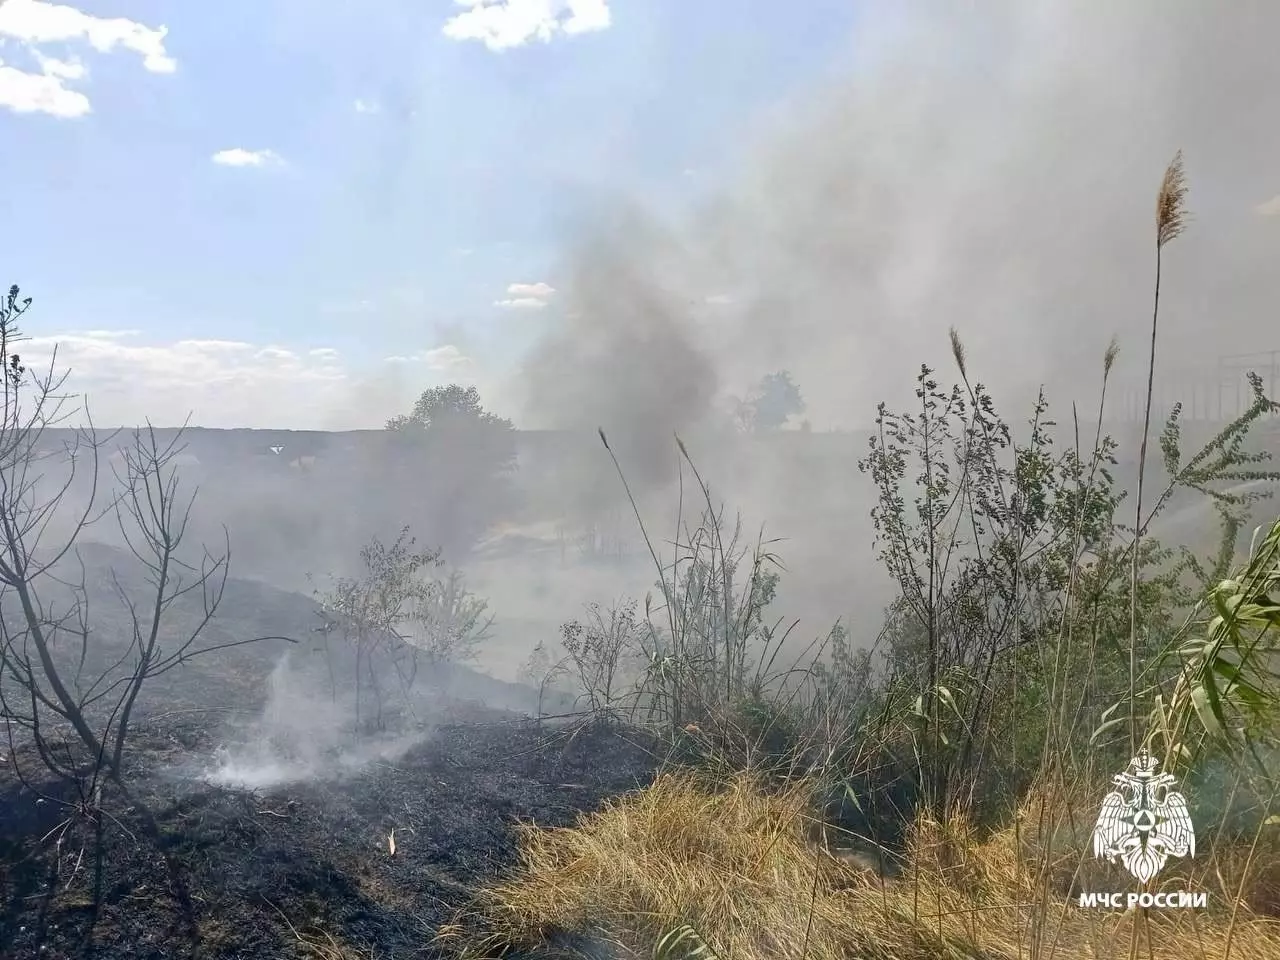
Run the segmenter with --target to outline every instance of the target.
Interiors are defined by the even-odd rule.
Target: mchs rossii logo
[[[1162,870],[1171,857],[1195,857],[1195,833],[1184,794],[1175,789],[1177,781],[1170,773],[1158,773],[1160,763],[1144,749],[1130,761],[1126,770],[1113,777],[1114,789],[1104,797],[1092,838],[1095,857],[1122,866],[1144,887]],[[1207,899],[1204,892],[1177,891],[1152,893],[1144,890],[1130,893],[1080,893],[1080,907],[1131,908],[1135,906],[1165,908],[1204,907]]]

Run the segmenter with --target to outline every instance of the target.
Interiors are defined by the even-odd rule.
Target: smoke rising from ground
[[[328,696],[314,670],[307,671],[287,655],[279,660],[269,677],[267,701],[259,717],[241,729],[233,741],[219,750],[214,767],[204,774],[210,782],[253,789],[265,789],[287,783],[332,779],[356,773],[370,762],[395,760],[430,734],[426,730],[399,731],[357,741],[352,738],[358,715],[353,693],[344,689],[342,696]]]
[[[1280,131],[1271,120],[1280,91],[1280,64],[1269,39],[1280,26],[1280,8],[1256,1],[1233,7],[1229,16],[1210,4],[1145,2],[1106,4],[991,2],[967,9],[938,2],[870,3],[841,72],[822,88],[799,91],[764,131],[746,135],[725,187],[679,227],[628,216],[596,225],[568,255],[564,288],[574,304],[567,321],[529,358],[530,418],[572,425],[595,412],[637,434],[665,434],[709,412],[708,397],[738,391],[771,369],[789,368],[805,392],[815,427],[868,425],[878,400],[903,397],[920,362],[947,363],[946,329],[959,327],[980,378],[1010,397],[1049,379],[1065,400],[1093,392],[1108,339],[1119,334],[1128,372],[1142,358],[1154,256],[1153,203],[1160,176],[1177,148],[1186,152],[1195,222],[1171,254],[1163,360],[1175,367],[1204,360],[1207,324],[1216,330],[1210,352],[1271,348],[1269,308],[1280,288],[1271,265],[1280,240],[1280,219],[1258,209],[1280,193],[1275,163]]]
[[[871,555],[870,484],[855,468],[863,440],[847,435],[837,456],[741,455],[727,441],[729,404],[764,374],[787,368],[801,388],[814,429],[866,430],[881,400],[907,407],[921,362],[938,368],[944,385],[955,378],[946,332],[954,324],[968,349],[971,376],[989,387],[1010,423],[1023,423],[1042,382],[1059,420],[1068,421],[1073,401],[1094,410],[1104,351],[1113,334],[1121,343],[1112,411],[1119,412],[1147,359],[1155,246],[1154,202],[1161,175],[1178,149],[1185,150],[1193,222],[1166,252],[1160,367],[1172,379],[1219,356],[1280,347],[1271,317],[1280,282],[1272,266],[1280,245],[1280,128],[1272,121],[1280,94],[1280,66],[1271,39],[1280,27],[1280,8],[1257,1],[1221,10],[1195,3],[991,2],[974,8],[920,1],[869,3],[845,57],[821,86],[798,91],[767,118],[749,118],[721,185],[680,221],[637,205],[615,216],[600,214],[566,250],[559,287],[569,306],[561,323],[530,353],[522,376],[529,403],[521,426],[604,427],[660,538],[670,539],[677,472],[672,432],[683,435],[717,495],[744,512],[749,530],[766,521],[787,564],[779,610],[808,618],[809,636],[831,615],[877,620],[885,585]],[[556,487],[587,510],[622,491],[607,475],[565,462]]]
[[[681,258],[678,243],[634,210],[592,225],[592,240],[571,263],[564,323],[535,348],[525,368],[530,420],[588,433],[599,426],[630,455],[641,482],[667,476],[673,465],[671,435],[706,422],[717,390],[717,372],[713,357],[698,344],[688,322],[688,286],[674,282]]]

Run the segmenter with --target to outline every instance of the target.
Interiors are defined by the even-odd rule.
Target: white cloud
[[[38,51],[33,51],[36,60],[45,76],[55,77],[64,80],[81,80],[87,75],[87,68],[78,60],[64,60],[46,56]]]
[[[41,113],[60,118],[72,118],[81,117],[91,112],[91,104],[87,96],[81,92],[68,88],[61,77],[48,73],[30,73],[7,65],[0,61],[0,106],[20,114]]]
[[[455,345],[443,345],[438,347],[416,352],[410,355],[393,356],[385,358],[386,362],[400,364],[420,364],[434,371],[451,371],[472,365],[471,359],[464,355]]]
[[[125,18],[102,18],[83,12],[75,7],[38,0],[0,0],[0,39],[14,39],[35,59],[39,73],[0,63],[0,105],[18,113],[42,113],[61,118],[82,117],[92,111],[88,96],[68,84],[86,80],[88,70],[76,59],[64,59],[48,56],[40,49],[41,45],[83,43],[104,54],[123,48],[142,56],[144,69],[154,73],[173,73],[177,63],[165,50],[166,27],[152,28]]]
[[[534,40],[548,43],[558,35],[575,35],[607,29],[612,24],[607,0],[455,0],[456,4],[469,9],[448,19],[442,30],[444,36],[461,41],[469,40],[482,42],[490,51],[499,51],[522,46]]]
[[[357,98],[354,102],[354,108],[357,113],[368,114],[376,114],[381,112],[382,108],[380,103],[375,100]]]
[[[156,341],[136,330],[82,329],[24,340],[21,358],[31,371],[45,375],[56,347],[55,373],[69,372],[64,391],[77,396],[68,403],[69,425],[84,421],[73,410],[86,399],[95,422],[101,427],[138,425],[149,419],[161,426],[177,425],[191,415],[191,424],[207,427],[245,427],[305,429],[366,429],[380,427],[388,418],[406,410],[423,386],[443,380],[472,383],[483,367],[452,343],[357,365],[338,348],[217,338]]]
[[[125,18],[99,18],[71,6],[51,3],[46,0],[8,0],[0,5],[0,34],[30,44],[86,42],[99,52],[108,53],[120,46],[142,56],[145,69],[157,73],[173,73],[176,69],[176,61],[166,53],[164,42],[168,29],[163,26],[152,28]]]
[[[530,283],[514,283],[509,285],[506,292],[512,297],[530,297],[545,300],[549,299],[555,292],[554,288],[544,282]]]
[[[30,369],[45,373],[56,346],[56,370],[70,371],[66,388],[86,399],[97,423],[104,426],[138,424],[149,418],[161,425],[178,424],[192,412],[192,422],[204,426],[278,426],[308,423],[319,427],[326,412],[318,401],[344,389],[352,381],[339,353],[331,348],[301,349],[230,339],[190,339],[166,342],[146,342],[136,330],[87,330],[33,337],[23,344],[23,359]]]
[[[1269,217],[1280,217],[1280,195],[1278,195],[1259,205],[1255,210],[1259,215]]]
[[[283,367],[294,367],[301,362],[296,353],[288,349],[272,346],[266,346],[253,353],[256,360],[276,363]]]
[[[704,302],[709,305],[716,306],[722,306],[731,304],[735,301],[731,295],[725,294],[714,294],[705,297]]]
[[[38,366],[41,358],[46,362],[56,345],[59,368],[70,368],[74,379],[96,383],[128,382],[136,378],[142,390],[165,390],[216,384],[228,384],[248,378],[268,379],[283,372],[294,373],[299,365],[306,367],[305,361],[292,351],[273,345],[260,345],[245,341],[221,339],[188,339],[165,343],[138,343],[139,332],[131,330],[90,330],[30,338],[24,345],[24,357]],[[323,379],[333,375],[314,365],[309,369],[315,378]],[[157,408],[168,408],[158,401]]]
[[[212,162],[221,165],[235,167],[254,167],[277,166],[283,165],[283,159],[271,149],[251,150],[237,147],[218,151],[212,155]]]
[[[546,307],[550,299],[555,293],[555,289],[545,282],[534,283],[512,283],[506,288],[507,298],[495,301],[495,306],[511,309],[541,309]]]

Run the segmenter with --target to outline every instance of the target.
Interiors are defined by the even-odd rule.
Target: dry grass
[[[578,942],[619,958],[707,956],[748,960],[784,958],[918,960],[945,958],[1128,958],[1133,914],[1081,909],[1064,895],[1081,857],[1078,847],[1055,856],[1043,899],[1037,895],[1038,867],[1028,855],[1018,856],[1012,829],[982,838],[960,821],[918,828],[911,841],[908,870],[897,880],[883,880],[845,865],[807,841],[807,788],[798,784],[781,793],[768,793],[746,775],[717,786],[689,774],[671,774],[564,829],[522,828],[522,856],[515,874],[480,891],[471,909],[438,935],[471,957],[498,956],[509,948]],[[1228,910],[1150,911],[1148,936],[1140,936],[1140,956],[1181,960],[1227,956]],[[1280,957],[1280,925],[1251,914],[1237,918],[1228,956],[1240,960]],[[677,946],[666,935],[682,928],[694,931]],[[1102,890],[1125,888],[1114,872]],[[701,940],[707,944],[700,954],[688,948]]]

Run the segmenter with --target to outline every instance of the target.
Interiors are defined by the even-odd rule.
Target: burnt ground
[[[410,958],[446,956],[431,944],[433,933],[467,903],[471,890],[515,864],[515,822],[570,826],[578,813],[650,781],[659,762],[646,748],[617,733],[595,728],[575,735],[525,719],[537,706],[536,692],[462,667],[438,665],[419,674],[412,700],[401,698],[386,680],[390,727],[398,747],[354,769],[340,769],[336,757],[350,756],[351,743],[324,725],[352,719],[332,706],[330,681],[349,689],[354,676],[352,650],[330,649],[313,629],[318,621],[314,600],[250,581],[233,580],[202,640],[215,645],[261,636],[292,638],[251,643],[198,657],[146,682],[131,729],[124,779],[131,793],[159,821],[162,847],[146,837],[145,823],[111,787],[104,793],[101,838],[64,789],[24,786],[16,771],[32,778],[40,768],[29,747],[12,750],[0,724],[0,960],[196,958]],[[321,743],[320,768],[326,776],[260,790],[235,789],[208,782],[223,749],[263,742],[263,717]],[[59,652],[64,677],[95,672],[127,651],[132,629],[109,585],[117,573],[133,595],[147,597],[145,586],[116,550],[97,546],[86,553],[95,629],[90,669],[77,664],[75,647]],[[184,598],[168,610],[167,629],[177,637],[199,620],[201,606]],[[175,897],[167,863],[175,864],[188,900]],[[310,948],[303,941],[342,947],[341,955]],[[279,686],[280,671],[287,661],[292,685]],[[542,703],[551,713],[566,705]]]
[[[346,778],[256,791],[229,789],[172,774],[216,745],[197,722],[150,720],[136,731],[131,788],[157,814],[171,861],[178,864],[190,897],[187,909],[171,892],[164,859],[128,812],[105,822],[99,851],[91,823],[75,817],[62,838],[49,834],[69,812],[55,800],[42,800],[14,780],[11,758],[0,770],[0,956],[8,960],[78,958],[280,958],[322,956],[302,941],[342,946],[350,957],[446,957],[431,941],[435,930],[465,904],[474,885],[508,870],[516,856],[513,824],[520,819],[550,826],[572,824],[577,813],[651,780],[656,761],[647,749],[608,730],[584,730],[573,738],[474,707],[468,720],[443,726],[393,762],[377,762]],[[396,852],[390,854],[388,839],[394,829]]]

